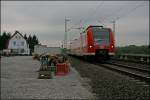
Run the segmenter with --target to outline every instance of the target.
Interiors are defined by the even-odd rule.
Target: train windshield
[[[99,44],[99,45],[106,44],[106,45],[109,44],[109,30],[107,29],[102,28],[98,27],[93,27],[93,35],[95,42]]]

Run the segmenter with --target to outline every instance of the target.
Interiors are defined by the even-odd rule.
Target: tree
[[[24,35],[24,39],[27,40],[28,39],[25,33]]]
[[[0,43],[1,47],[0,45],[0,50],[7,49],[8,41],[9,40],[11,36],[10,32],[8,33],[7,33],[4,31],[2,35],[0,37]]]
[[[5,49],[9,48],[8,47],[9,40],[11,37],[11,33],[9,31],[6,35],[6,36]]]
[[[33,38],[30,34],[29,37],[28,36],[27,41],[29,45],[30,53],[34,52],[34,46],[38,44],[39,42],[37,37],[35,36],[37,35],[33,35]]]
[[[30,34],[29,37],[28,36],[27,41],[29,45],[30,53],[32,52],[32,38]]]
[[[142,46],[130,45],[129,46],[121,47],[116,47],[116,54],[126,54],[124,53],[131,54],[149,54],[149,46],[147,45],[143,46],[145,45]]]
[[[34,45],[37,45],[39,42],[35,34],[34,33],[32,41]]]
[[[38,44],[38,40],[35,34],[34,34],[32,38],[31,39],[30,48],[31,46],[30,50],[31,48],[31,52],[34,52],[34,46]]]
[[[2,50],[2,35],[0,33],[0,50]]]

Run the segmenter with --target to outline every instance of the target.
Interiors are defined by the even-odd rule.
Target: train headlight
[[[88,47],[92,48],[94,46],[91,45]]]
[[[114,48],[113,44],[111,47],[112,48]]]

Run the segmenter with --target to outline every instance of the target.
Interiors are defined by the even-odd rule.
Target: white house
[[[14,52],[18,54],[29,54],[30,53],[29,48],[29,46],[27,42],[22,35],[22,34],[17,31],[15,31],[15,32],[10,39],[8,43],[8,49],[10,49]]]

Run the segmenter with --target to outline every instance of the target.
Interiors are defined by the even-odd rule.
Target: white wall
[[[61,48],[57,47],[46,47],[38,45],[34,46],[34,53],[37,54],[49,53],[52,54],[60,54],[61,52]]]
[[[28,45],[26,41],[21,35],[17,33],[15,36],[14,36],[9,40],[8,49],[24,49],[25,51],[25,52],[21,54],[29,54],[29,49]],[[21,42],[24,42],[24,45],[21,44]],[[14,42],[16,42],[16,45],[14,45]],[[16,37],[17,35],[17,39]]]

